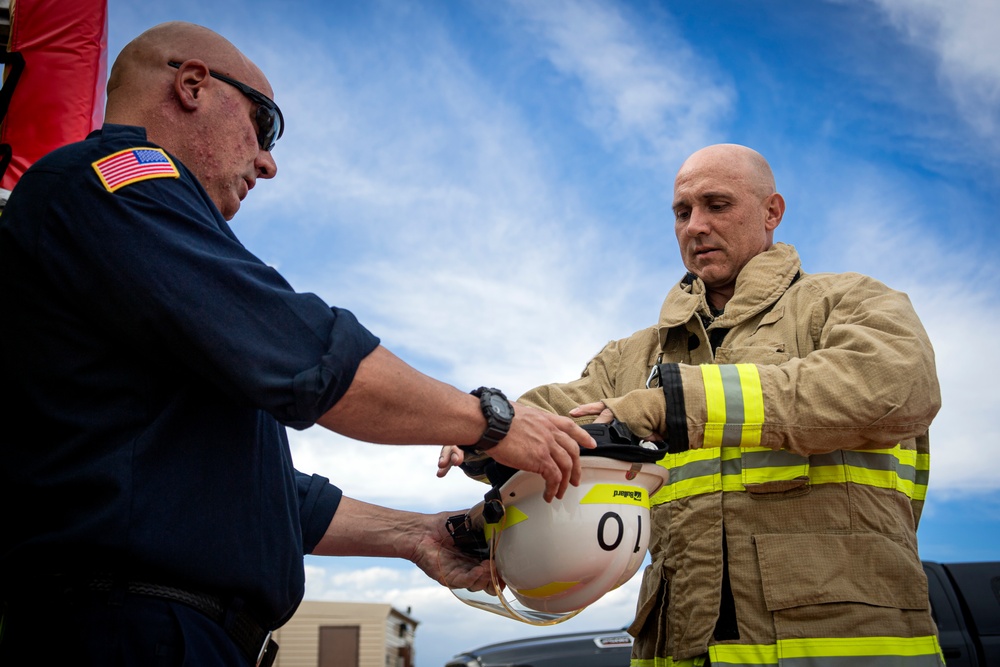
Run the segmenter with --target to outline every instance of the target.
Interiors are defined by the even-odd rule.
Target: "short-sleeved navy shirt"
[[[0,585],[32,576],[63,573],[109,572],[243,598],[263,623],[277,626],[293,612],[304,592],[303,556],[317,544],[340,502],[340,491],[324,478],[294,471],[284,427],[305,428],[336,403],[351,383],[359,363],[379,342],[347,311],[327,306],[316,295],[296,293],[283,278],[242,246],[194,176],[179,161],[146,140],[143,128],[107,125],[85,140],[52,152],[23,175],[0,218],[0,355],[3,385],[0,446]]]

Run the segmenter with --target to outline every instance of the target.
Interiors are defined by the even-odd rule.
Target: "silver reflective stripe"
[[[722,441],[722,446],[738,446],[742,444],[743,426],[745,420],[742,384],[736,365],[718,365],[722,380],[725,396],[726,423],[723,430]]]
[[[786,450],[769,450],[762,452],[745,452],[742,457],[742,467],[747,469],[764,468],[793,467],[800,467],[807,463],[808,459],[802,456]]]

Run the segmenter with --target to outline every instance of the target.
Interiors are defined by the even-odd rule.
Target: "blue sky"
[[[281,270],[294,286],[354,311],[390,348],[419,369],[464,389],[495,384],[514,396],[543,382],[570,380],[604,343],[655,322],[664,293],[683,273],[673,237],[670,204],[673,175],[685,156],[708,143],[733,142],[749,145],[768,157],[789,207],[776,237],[799,248],[806,271],[860,271],[909,293],[935,344],[944,405],[932,429],[932,487],[919,533],[923,558],[944,561],[1000,560],[1000,475],[996,473],[999,359],[992,349],[1000,329],[1000,288],[996,279],[1000,201],[1000,5],[993,0],[909,0],[624,2],[590,0],[350,1],[175,0],[169,3],[110,0],[110,56],[148,26],[174,18],[202,23],[227,36],[268,74],[288,125],[275,150],[279,177],[254,189],[233,224],[247,247]],[[509,637],[623,626],[632,617],[637,578],[562,626],[540,630],[467,608],[408,564],[381,560],[308,558],[308,598],[389,602],[420,620],[415,658],[420,667],[439,665],[459,650]],[[327,475],[355,498],[427,512],[471,506],[483,489],[458,475],[435,479],[436,449],[365,446],[316,429],[292,435],[297,466]]]

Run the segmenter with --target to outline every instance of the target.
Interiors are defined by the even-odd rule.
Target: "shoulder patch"
[[[96,161],[92,165],[101,181],[109,192],[114,192],[124,186],[147,179],[168,177],[179,178],[179,173],[173,162],[162,149],[147,147],[122,150]]]

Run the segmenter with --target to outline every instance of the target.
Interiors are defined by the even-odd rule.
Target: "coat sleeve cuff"
[[[664,435],[666,428],[666,418],[663,392],[659,388],[634,390],[621,397],[604,399],[604,403],[619,421],[625,423],[634,434],[642,438],[649,438],[655,435]]]
[[[664,438],[668,444],[668,451],[674,453],[702,446],[704,439],[704,426],[706,417],[705,390],[700,367],[695,365],[673,364],[662,364],[659,370],[662,387],[635,390],[622,397],[605,399],[604,402],[618,420],[624,422],[638,437],[647,438],[655,434]]]
[[[659,374],[665,405],[665,431],[661,434],[665,437],[669,453],[679,453],[689,449],[689,442],[688,425],[683,382],[679,364],[671,363],[659,365]]]

